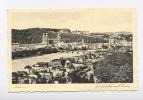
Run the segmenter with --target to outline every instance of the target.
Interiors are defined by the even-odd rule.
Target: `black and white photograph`
[[[16,11],[10,12],[10,19],[11,49],[11,73],[10,71],[11,79],[11,84],[85,84],[108,83],[134,83],[134,74],[133,67],[134,69],[133,58],[133,38],[135,30],[135,24],[134,9],[76,9],[63,9],[58,10],[42,10],[34,11],[36,10]]]

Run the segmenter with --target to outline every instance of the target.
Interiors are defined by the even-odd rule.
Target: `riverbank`
[[[71,52],[65,53],[66,52],[63,53],[59,52],[57,53],[47,54],[39,56],[29,57],[28,58],[16,59],[12,60],[12,71],[14,72],[18,71],[22,71],[26,65],[32,65],[38,62],[48,62],[54,59],[58,59],[62,57],[67,58],[65,57],[70,57],[83,55],[83,52],[77,52],[79,53],[75,52]]]

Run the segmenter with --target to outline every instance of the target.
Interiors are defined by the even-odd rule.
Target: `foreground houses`
[[[29,65],[26,66],[25,69],[24,73],[18,72],[22,74],[21,76],[17,75],[16,76],[17,72],[13,72],[13,83],[21,83],[25,83],[26,82],[30,84],[43,83],[75,83],[90,82],[94,82],[93,78],[94,76],[93,70],[93,66],[91,62],[89,65],[85,64],[84,63],[83,56],[76,56],[78,57],[66,58],[62,58],[53,60],[50,62],[38,62],[38,63],[31,66]],[[28,77],[25,78],[26,81],[24,82],[24,79],[22,78],[19,79],[19,82],[16,77],[23,77],[24,75]],[[86,55],[88,55],[87,53]]]

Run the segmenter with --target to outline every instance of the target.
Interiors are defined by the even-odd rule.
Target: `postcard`
[[[9,92],[33,92],[37,91],[41,92],[56,91],[102,91],[113,90],[113,91],[120,90],[137,90],[137,62],[136,31],[136,10],[133,8],[97,8],[93,9],[32,9],[20,9],[14,9],[8,10],[8,34],[9,52],[8,56],[9,66],[8,65],[9,72],[8,76],[9,80]]]

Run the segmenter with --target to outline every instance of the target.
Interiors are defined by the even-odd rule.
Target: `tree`
[[[32,69],[33,68],[29,65],[28,65],[24,67],[26,68],[24,69],[28,69],[30,74],[31,71]]]

